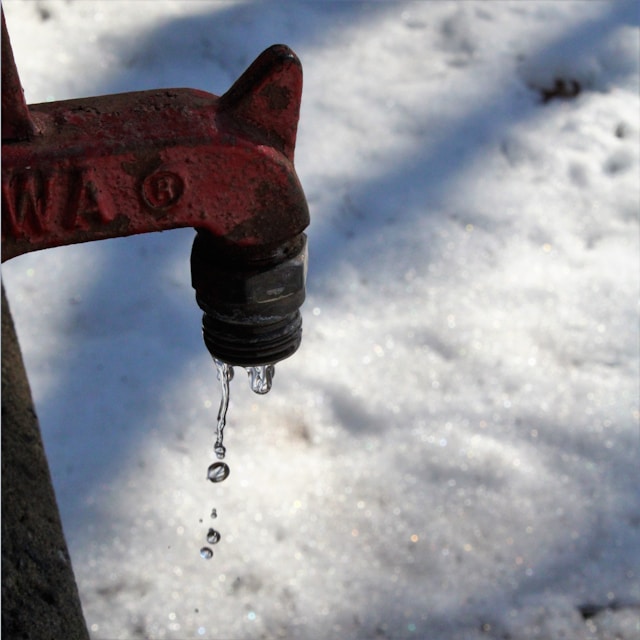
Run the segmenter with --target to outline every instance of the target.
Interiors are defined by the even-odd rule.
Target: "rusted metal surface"
[[[25,140],[33,135],[34,129],[25,100],[16,66],[3,12],[2,10],[1,52],[2,60],[1,90],[2,98],[1,102],[2,108],[2,140]]]
[[[295,54],[283,44],[265,50],[223,97],[191,89],[154,90],[32,105],[27,110],[38,132],[30,140],[6,140],[3,121],[2,171],[2,259],[49,247],[189,226],[208,231],[229,245],[240,247],[275,246],[301,233],[309,221],[307,204],[293,165],[302,83],[302,68]]]

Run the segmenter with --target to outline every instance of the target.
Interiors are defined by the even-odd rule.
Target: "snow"
[[[88,625],[94,639],[278,638],[351,639],[637,639],[640,630],[639,223],[640,193],[640,11],[634,2],[253,2],[4,0],[3,5],[28,102],[168,86],[190,86],[221,95],[260,51],[276,41],[291,45],[303,62],[306,83],[295,162],[311,208],[309,277],[302,348],[279,366],[270,394],[253,396],[241,370],[235,373],[225,440],[231,477],[217,486],[207,482],[220,392],[213,365],[203,345],[189,275],[191,229],[56,249],[14,259],[3,266],[3,276],[29,373]],[[540,99],[558,78],[580,83],[575,99]],[[223,535],[210,561],[199,557],[210,525]]]

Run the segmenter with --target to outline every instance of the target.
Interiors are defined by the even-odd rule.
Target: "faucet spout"
[[[273,364],[292,355],[301,344],[302,322],[299,309],[304,301],[307,260],[307,237],[302,233],[283,243],[257,252],[256,247],[246,248],[222,246],[218,240],[205,231],[200,231],[195,238],[191,256],[192,280],[198,304],[203,311],[203,333],[205,344],[213,357],[230,365],[251,366]]]
[[[228,130],[239,136],[264,140],[271,152],[265,156],[272,162],[282,155],[288,161],[286,178],[283,182],[263,180],[257,190],[252,216],[229,235],[223,238],[200,228],[194,242],[191,259],[192,284],[196,292],[196,299],[203,312],[203,335],[206,346],[214,358],[232,365],[251,366],[273,364],[293,354],[301,344],[302,324],[299,309],[304,300],[307,263],[307,241],[303,230],[309,223],[307,203],[293,168],[293,161],[302,86],[301,65],[289,48],[277,44],[259,57],[219,101],[218,112]]]

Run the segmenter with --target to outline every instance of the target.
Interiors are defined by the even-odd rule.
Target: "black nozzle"
[[[203,312],[203,334],[205,343],[212,356],[231,365],[250,366],[273,364],[293,354],[301,344],[302,322],[299,310],[305,298],[306,260],[306,236],[301,234],[292,240],[277,247],[256,249],[227,246],[206,231],[199,231],[194,242],[191,258],[192,284],[196,292],[196,300]]]

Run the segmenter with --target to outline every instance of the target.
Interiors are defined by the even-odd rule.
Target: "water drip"
[[[229,383],[234,374],[232,366],[226,363],[214,358],[214,362],[218,373],[218,378],[221,382],[222,391],[221,400],[218,412],[217,418],[216,441],[214,447],[214,451],[218,459],[224,459],[226,453],[226,449],[223,444],[224,430],[226,423],[226,419],[229,403]]]
[[[263,395],[269,392],[272,386],[272,381],[275,374],[275,366],[271,364],[263,365],[249,367],[245,367],[249,376],[251,389],[255,393]]]
[[[226,454],[226,449],[223,443],[226,420],[230,398],[230,382],[234,375],[233,366],[215,357],[213,358],[217,372],[217,376],[221,383],[221,400],[217,416],[216,437],[214,448],[214,452],[219,461],[211,464],[207,471],[207,479],[214,483],[222,482],[229,476],[230,468],[223,460]],[[275,366],[271,364],[245,367],[249,376],[250,386],[253,392],[263,395],[270,391],[275,373]],[[207,542],[212,545],[220,542],[221,536],[217,530],[209,528],[206,537]],[[200,554],[202,558],[210,560],[213,556],[213,551],[208,547],[201,547]],[[217,518],[217,510],[213,508],[210,515],[212,519]]]
[[[226,453],[226,449],[223,443],[226,420],[230,398],[230,382],[233,378],[234,374],[233,366],[216,358],[213,358],[217,371],[217,376],[221,383],[221,399],[217,417],[216,438],[214,446],[214,451],[217,458],[221,460],[225,458]],[[275,373],[275,367],[273,364],[245,367],[249,377],[251,390],[257,394],[264,395],[270,391]]]

